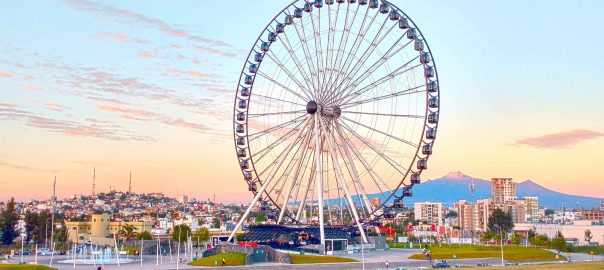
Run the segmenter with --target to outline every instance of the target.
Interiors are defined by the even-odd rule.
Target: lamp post
[[[21,237],[21,243],[20,264],[23,264],[24,263],[23,260],[24,242],[26,235],[25,233],[21,233],[20,235]]]
[[[503,231],[501,226],[495,224],[494,227],[498,228],[500,232],[500,237],[501,255],[501,265],[503,266],[505,265],[504,260],[503,240]]]

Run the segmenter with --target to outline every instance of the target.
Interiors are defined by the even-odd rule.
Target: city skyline
[[[222,4],[187,2],[174,6],[159,3],[68,1],[33,3],[15,1],[1,4],[0,23],[9,26],[0,40],[5,55],[0,57],[0,84],[5,94],[0,100],[0,187],[2,200],[13,196],[19,199],[48,198],[53,177],[57,176],[57,197],[92,193],[92,171],[95,166],[97,193],[116,185],[118,190],[128,190],[128,174],[132,170],[134,192],[163,192],[176,196],[177,186],[191,197],[209,198],[216,194],[220,201],[249,201],[251,196],[238,168],[232,141],[232,102],[241,65],[256,35],[285,3],[261,1],[244,9],[229,9],[229,15],[218,14]],[[546,1],[498,3],[438,3],[438,9],[427,8],[425,3],[393,3],[398,4],[420,25],[434,52],[441,78],[443,109],[435,151],[424,177],[433,179],[456,169],[481,178],[511,177],[517,182],[529,179],[553,189],[584,196],[604,197],[600,187],[604,174],[597,165],[604,157],[604,110],[599,104],[604,98],[598,83],[598,65],[604,62],[604,54],[597,49],[604,39],[596,30],[603,26],[598,13],[604,4],[596,1],[576,3]],[[576,42],[565,33],[589,37],[580,47],[589,57],[576,53]],[[456,24],[445,24],[435,17],[446,18]],[[577,177],[584,185],[577,185]]]

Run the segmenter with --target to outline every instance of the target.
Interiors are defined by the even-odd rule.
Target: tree
[[[141,231],[143,232],[138,233],[136,237],[137,240],[152,240],[153,238],[150,232],[146,231]]]
[[[221,221],[219,217],[217,216],[215,217],[214,218],[212,222],[212,227],[215,228],[220,228],[221,226]]]
[[[568,251],[568,245],[564,237],[560,231],[559,230],[556,236],[551,242],[551,248],[552,248],[558,251],[558,255],[559,253]]]
[[[207,242],[209,239],[210,234],[208,229],[204,227],[203,227],[196,231],[193,237],[196,240],[202,242]]]
[[[496,234],[495,232],[488,230],[484,232],[483,232],[480,238],[481,243],[484,244],[488,244],[491,240],[495,238]]]
[[[592,233],[590,229],[586,229],[588,230],[585,230],[584,237],[585,241],[589,244],[591,241],[593,237]]]
[[[503,235],[505,240],[508,232],[509,232],[513,229],[514,225],[512,218],[510,214],[505,212],[498,207],[489,218],[487,226],[488,226],[489,230],[499,232],[500,230]]]
[[[122,238],[124,238],[125,243],[127,243],[132,239],[134,239],[137,235],[137,231],[136,233],[137,228],[135,226],[126,223],[124,226],[122,226],[120,231],[119,234]]]
[[[260,211],[258,212],[257,213],[256,218],[255,220],[256,224],[262,224],[266,219],[266,214],[265,216],[264,212]]]
[[[189,226],[185,224],[180,224],[182,225],[178,225],[174,226],[172,234],[172,239],[173,241],[182,242],[186,241],[188,236],[191,235],[191,230]]]
[[[58,220],[59,226],[55,227],[56,228],[54,232],[54,242],[58,243],[60,245],[65,245],[63,244],[67,243],[68,235],[68,231],[67,227],[64,222],[64,220],[60,220],[59,222]]]
[[[515,246],[519,246],[521,241],[521,236],[518,234],[514,234],[512,237],[512,242]]]
[[[456,211],[452,210],[450,211],[446,214],[445,218],[456,218],[458,217],[458,213]]]
[[[554,215],[555,211],[552,209],[545,209],[544,213],[546,216],[550,216]]]
[[[14,198],[11,198],[6,204],[6,206],[0,217],[0,229],[1,233],[0,240],[3,245],[11,245],[16,237],[19,235],[16,229],[17,221],[18,223],[18,217],[16,213],[16,210]]]

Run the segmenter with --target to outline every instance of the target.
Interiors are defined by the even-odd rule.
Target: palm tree
[[[137,228],[134,226],[130,224],[125,224],[121,229],[119,233],[121,237],[123,237],[126,244],[127,242],[128,244],[129,240],[134,239],[137,235],[138,233],[136,232]]]

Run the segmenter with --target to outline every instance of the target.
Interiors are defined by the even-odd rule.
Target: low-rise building
[[[114,245],[114,240],[113,236],[121,231],[122,227],[127,224],[135,227],[137,234],[144,231],[151,232],[152,227],[151,223],[141,221],[133,222],[118,222],[110,220],[110,215],[106,214],[92,214],[90,221],[72,221],[64,222],[68,230],[68,240],[74,243],[82,243],[90,241],[95,245]]]

